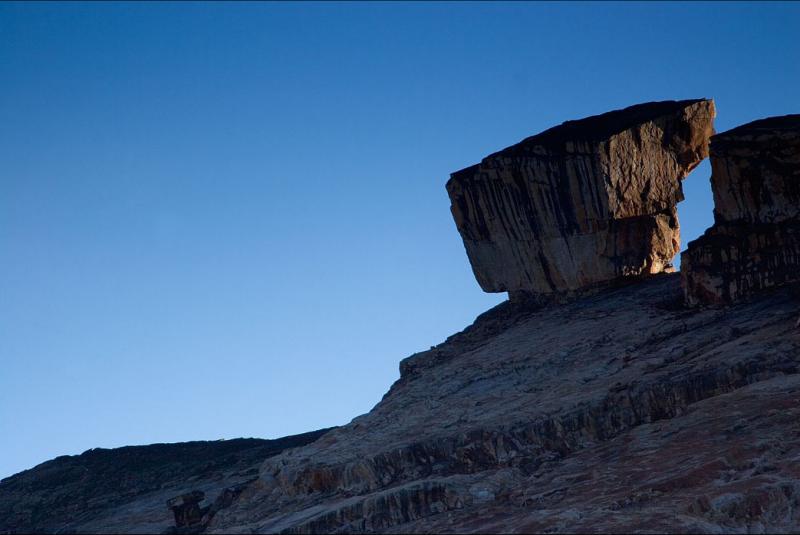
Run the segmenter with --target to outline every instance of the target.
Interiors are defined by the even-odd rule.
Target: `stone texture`
[[[440,345],[404,361],[401,378],[373,410],[311,444],[267,459],[254,481],[231,506],[217,513],[206,530],[211,533],[462,532],[656,532],[784,531],[800,529],[799,445],[800,330],[795,328],[799,302],[787,289],[729,309],[684,309],[678,274],[665,274],[634,285],[608,290],[570,303],[538,308],[507,302],[479,318],[475,325]]]
[[[642,104],[557,126],[483,159],[481,163],[452,174],[446,186],[452,203],[451,210],[479,285],[487,292],[509,292],[512,298],[525,295],[570,294],[626,277],[653,274],[668,270],[681,245],[675,205],[684,198],[680,181],[708,155],[708,140],[713,132],[714,105],[712,100],[685,100]]]
[[[787,115],[759,120],[738,127],[713,137],[710,148],[712,171],[711,181],[715,204],[715,222],[740,222],[760,224],[777,223],[800,218],[800,115]]]
[[[228,506],[241,493],[241,487],[257,477],[260,463],[287,448],[301,446],[319,438],[327,429],[274,440],[242,439],[134,446],[112,449],[94,449],[75,456],[62,456],[0,481],[0,533],[187,533],[200,531],[220,509]]]
[[[767,288],[800,280],[800,115],[789,115],[756,121],[712,137],[710,150],[712,170],[711,182],[715,205],[715,224],[699,239],[691,242],[681,258],[686,299],[689,304],[729,304]]]
[[[284,442],[267,453],[200,443],[193,452],[178,445],[101,451],[52,461],[0,483],[0,532],[101,532],[162,533],[175,523],[165,501],[196,490],[205,493],[202,520],[171,532],[239,533],[498,532],[680,532],[697,533],[800,532],[800,330],[796,326],[800,301],[791,288],[777,289],[728,308],[684,308],[679,274],[663,274],[636,284],[610,289],[568,303],[542,307],[508,301],[480,316],[473,325],[434,348],[409,357],[401,365],[402,375],[375,408],[346,425],[304,442]],[[133,463],[132,454],[150,455]]]

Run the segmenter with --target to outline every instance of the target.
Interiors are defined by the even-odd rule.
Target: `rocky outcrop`
[[[800,280],[800,115],[789,115],[756,121],[712,137],[710,150],[712,170],[711,182],[715,204],[715,223],[703,236],[689,244],[681,259],[686,301],[690,304],[729,304],[764,289]]]
[[[646,103],[557,126],[487,157],[478,164],[452,174],[447,186],[453,215],[478,282],[486,292],[509,292],[512,299],[528,296],[568,294],[600,286],[620,278],[653,274],[668,270],[681,245],[675,205],[683,199],[681,180],[708,155],[708,140],[713,132],[714,104],[710,99]]]
[[[166,534],[185,534],[200,533],[204,531],[211,521],[216,513],[232,504],[250,484],[254,482],[257,478],[252,478],[226,488],[219,492],[216,499],[209,505],[201,505],[205,500],[205,492],[197,490],[177,496],[166,501],[166,505],[173,513],[176,524],[163,532]]]
[[[175,531],[178,532],[186,531],[198,527],[202,524],[203,517],[207,514],[209,507],[201,507],[201,503],[205,497],[205,492],[196,490],[175,497],[168,500],[166,505],[173,513],[175,521]]]

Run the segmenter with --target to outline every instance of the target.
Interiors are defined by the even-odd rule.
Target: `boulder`
[[[755,121],[712,137],[710,150],[712,170],[711,182],[715,204],[715,224],[698,239],[690,243],[681,258],[683,284],[686,302],[690,305],[708,304],[717,305],[731,304],[764,289],[800,280],[800,115],[787,115]]]
[[[206,495],[203,491],[195,490],[167,500],[167,506],[174,514],[176,528],[184,528],[201,524],[201,520],[208,507],[202,509],[200,505]]]
[[[701,99],[641,104],[557,126],[484,158],[480,163],[452,174],[447,186],[453,217],[463,240],[474,274],[484,292],[509,292],[512,300],[533,295],[566,295],[601,286],[621,278],[648,275],[670,270],[672,260],[681,245],[675,205],[684,198],[680,181],[708,155],[708,140],[713,133],[714,101]]]

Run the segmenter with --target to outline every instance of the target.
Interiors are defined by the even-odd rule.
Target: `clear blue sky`
[[[450,172],[478,161],[485,155],[560,122],[650,100],[714,97],[718,108],[718,131],[767,115],[797,113],[800,82],[800,4],[471,3],[295,4],[23,4],[1,3],[0,8],[0,444],[0,478],[60,454],[76,454],[93,447],[249,436],[271,438],[343,423],[371,408],[398,376],[398,361],[441,341],[505,296],[484,294],[475,282],[451,217],[444,184]],[[685,244],[712,222],[707,163],[684,183],[688,200],[679,206]]]

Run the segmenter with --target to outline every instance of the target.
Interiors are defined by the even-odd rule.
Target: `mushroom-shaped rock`
[[[508,292],[512,300],[533,295],[562,296],[605,285],[619,278],[655,274],[669,269],[681,243],[675,205],[684,198],[680,181],[708,155],[708,141],[713,132],[714,101],[701,99],[641,104],[557,126],[484,158],[480,163],[452,174],[447,184],[451,210],[479,285],[487,292]]]
[[[715,205],[715,223],[699,238],[691,242],[681,257],[681,272],[686,300],[689,305],[708,304],[718,305],[733,303],[763,289],[800,280],[800,115],[786,115],[754,121],[712,137],[710,151],[712,171],[711,182]]]

